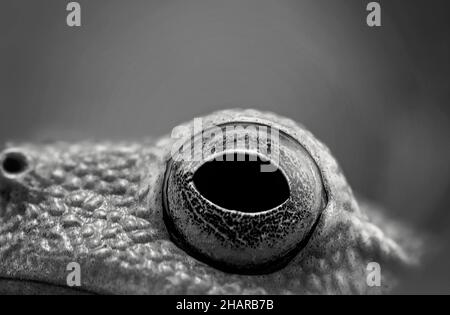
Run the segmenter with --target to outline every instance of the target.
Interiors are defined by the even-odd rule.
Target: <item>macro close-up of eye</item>
[[[275,271],[285,265],[304,247],[314,230],[317,221],[327,202],[327,196],[322,180],[321,174],[314,160],[301,143],[285,132],[266,125],[254,123],[231,122],[201,131],[186,140],[168,163],[163,190],[164,204],[164,218],[170,234],[175,243],[198,259],[224,271],[243,274],[262,274]]]
[[[294,1],[290,0],[54,1],[2,1],[0,57],[0,294],[82,294],[153,295],[152,309],[210,312],[216,310],[298,310],[297,297],[291,298],[294,306],[277,301],[276,295],[450,294],[449,274],[450,254],[450,149],[447,138],[450,133],[449,55],[450,25],[446,1]]]

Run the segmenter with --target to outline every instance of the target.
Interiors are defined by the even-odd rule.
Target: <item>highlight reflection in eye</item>
[[[164,214],[165,223],[173,241],[180,247],[196,258],[216,268],[229,272],[245,274],[258,274],[271,272],[285,265],[304,247],[313,231],[327,200],[320,172],[314,160],[301,144],[285,132],[277,131],[277,138],[263,135],[258,127],[268,127],[261,124],[245,122],[234,122],[221,125],[212,132],[208,130],[201,132],[186,140],[183,146],[189,153],[193,147],[202,148],[200,152],[185,156],[186,151],[178,150],[168,163],[163,188]]]

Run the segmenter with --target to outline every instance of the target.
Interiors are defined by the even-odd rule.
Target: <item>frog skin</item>
[[[326,203],[315,211],[314,221],[300,226],[309,230],[303,237],[298,236],[299,245],[273,270],[248,269],[240,273],[238,267],[231,271],[216,261],[212,262],[198,255],[170,231],[172,227],[165,218],[164,200],[173,197],[165,195],[165,178],[173,144],[187,135],[193,121],[177,126],[171,135],[160,139],[131,142],[97,142],[29,144],[8,144],[1,155],[4,163],[0,176],[0,293],[52,293],[73,292],[66,284],[68,274],[67,265],[76,261],[81,267],[81,286],[76,291],[103,294],[376,294],[389,292],[396,284],[398,274],[419,263],[420,251],[416,241],[405,230],[383,217],[375,206],[365,202],[358,203],[340,168],[328,149],[300,124],[272,113],[237,109],[217,112],[202,118],[206,125],[245,122],[273,125],[283,130],[303,147],[317,165],[323,182],[320,187],[326,195]],[[370,270],[366,268],[370,262],[377,262],[381,268],[381,286],[370,286],[367,282]],[[24,164],[13,172],[7,173],[5,161],[8,157],[22,158]],[[204,220],[206,225],[222,224],[223,244],[217,244],[218,248],[232,239],[224,223]],[[237,226],[234,230],[246,242],[243,231]],[[258,233],[258,229],[250,227],[251,233]],[[281,222],[277,228],[285,228]],[[257,212],[251,219],[259,217]]]

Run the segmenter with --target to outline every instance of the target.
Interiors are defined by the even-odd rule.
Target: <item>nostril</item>
[[[2,173],[7,176],[17,176],[22,174],[26,172],[29,168],[29,161],[26,155],[19,151],[9,151],[3,153],[0,157],[1,164],[0,165]]]
[[[249,213],[265,211],[275,208],[289,199],[290,195],[289,185],[283,173],[278,169],[274,172],[261,172],[261,165],[268,163],[263,161],[258,156],[247,154],[243,154],[238,160],[238,154],[234,154],[232,161],[226,160],[226,156],[224,155],[217,159],[204,163],[195,173],[193,179],[194,184],[199,193],[204,197],[213,203],[228,210],[235,210]]]

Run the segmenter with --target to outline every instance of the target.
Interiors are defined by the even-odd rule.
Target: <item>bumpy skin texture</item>
[[[328,195],[328,205],[323,211],[312,237],[304,248],[283,268],[270,274],[249,276],[225,273],[193,258],[172,242],[163,220],[162,191],[164,175],[174,138],[168,137],[155,141],[112,143],[65,143],[8,145],[24,152],[30,158],[30,171],[16,178],[0,178],[0,279],[0,287],[12,285],[10,280],[31,281],[64,286],[68,272],[65,267],[71,262],[79,262],[82,273],[82,290],[98,293],[137,294],[346,294],[382,293],[390,289],[395,282],[393,274],[402,268],[417,263],[418,251],[413,242],[398,233],[399,229],[374,213],[375,207],[363,204],[358,204],[339,167],[326,147],[301,126],[290,120],[272,114],[248,110],[230,110],[211,114],[203,120],[215,123],[245,119],[271,121],[284,128],[305,145],[317,163],[324,178],[324,185]],[[369,287],[366,282],[367,274],[366,266],[370,262],[378,262],[382,269],[381,287]],[[171,136],[182,135],[191,124],[187,123],[178,127]]]

